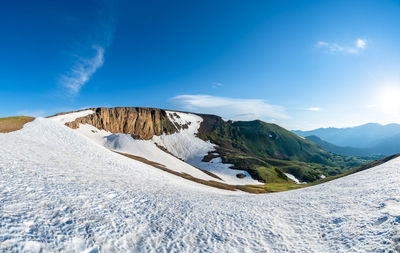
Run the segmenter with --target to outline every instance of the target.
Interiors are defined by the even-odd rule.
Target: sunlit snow
[[[187,252],[291,252],[387,252],[400,248],[400,158],[395,159],[380,166],[316,186],[281,193],[254,195],[238,191],[234,192],[220,190],[189,181],[112,152],[74,131],[49,119],[38,118],[19,131],[0,135],[0,251],[12,251],[51,252],[57,251],[148,252],[164,251]]]
[[[93,110],[82,110],[84,111],[75,112],[64,114],[59,115],[51,117],[51,119],[63,124],[74,121],[75,120],[78,118],[82,117],[95,113]]]
[[[302,182],[293,175],[289,173],[284,173],[288,178],[297,184],[303,184],[306,182]]]

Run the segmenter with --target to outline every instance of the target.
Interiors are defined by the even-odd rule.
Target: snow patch
[[[233,164],[223,164],[221,158],[216,158],[208,162],[203,162],[202,159],[210,152],[215,151],[215,145],[207,141],[202,140],[196,136],[200,127],[203,118],[195,114],[167,111],[167,115],[172,122],[180,126],[185,125],[189,128],[183,129],[176,133],[168,135],[154,136],[151,140],[159,145],[164,147],[171,153],[187,162],[187,163],[199,168],[209,171],[217,175],[226,183],[236,185],[259,184],[263,184],[253,179],[245,170],[234,170],[230,168]],[[242,173],[246,176],[243,178],[239,178],[235,175]]]
[[[306,140],[306,138],[297,134],[294,134],[298,136],[296,137],[302,138],[300,139]]]
[[[247,171],[231,169],[230,167],[235,165],[231,164],[226,164],[222,163],[221,157],[214,158],[208,162],[203,162],[202,160],[203,156],[193,156],[186,161],[196,167],[209,171],[214,174],[223,179],[225,183],[233,185],[247,185],[264,184],[252,178]],[[238,178],[236,175],[241,173],[246,176],[243,178]]]
[[[163,165],[167,168],[181,173],[185,173],[197,178],[210,181],[210,180],[217,181],[221,181],[217,179],[208,175],[200,170],[181,160],[161,150],[156,144],[151,141],[141,140],[137,140],[133,139],[130,135],[124,134],[113,134],[105,137],[106,142],[104,146],[112,150],[118,151],[124,153],[126,153],[145,158],[150,161],[156,162]]]
[[[165,134],[158,136],[153,136],[152,141],[165,148],[174,155],[186,161],[191,157],[196,156],[203,155],[203,158],[210,151],[214,150],[214,145],[209,142],[204,141],[196,137],[198,130],[203,119],[199,116],[194,114],[188,113],[183,113],[177,112],[167,111],[168,116],[171,121],[176,124],[189,126],[185,129],[181,129],[176,133],[167,135]]]
[[[284,173],[288,178],[297,184],[306,184],[306,182],[302,182],[299,180],[293,175],[288,173]]]
[[[55,121],[64,125],[66,123],[75,121],[78,118],[82,117],[95,113],[93,110],[83,110],[85,111],[66,113],[68,114],[54,116],[49,119],[51,119]]]

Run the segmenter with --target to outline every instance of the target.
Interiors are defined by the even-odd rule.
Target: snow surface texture
[[[48,119],[38,118],[18,131],[0,135],[0,251],[7,252],[19,251],[44,252],[64,251],[69,252],[285,252],[388,252],[400,248],[400,158],[395,159],[380,166],[323,184],[293,191],[272,194],[254,195],[237,191],[224,191],[195,183],[117,154],[93,142],[75,131]]]
[[[90,110],[84,110],[84,111],[68,113],[67,114],[59,115],[51,117],[51,119],[63,124],[74,121],[78,118],[82,117],[95,113],[94,111]]]

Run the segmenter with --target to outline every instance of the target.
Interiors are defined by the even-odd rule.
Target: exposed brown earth
[[[209,162],[213,159],[221,156],[217,153],[216,152],[218,151],[209,151],[207,155],[203,157],[202,162]]]
[[[246,176],[246,175],[242,173],[240,173],[236,175],[236,177],[241,178],[247,177]]]
[[[132,135],[133,138],[147,140],[151,139],[154,135],[169,134],[177,132],[181,126],[177,126],[169,120],[166,111],[161,109],[153,108],[123,107],[116,107],[114,108],[91,108],[96,113],[79,118],[72,122],[66,123],[66,125],[74,129],[78,128],[80,124],[89,124],[99,129],[105,130],[114,133],[123,133]]]
[[[0,118],[0,133],[6,133],[16,131],[22,129],[25,124],[34,120],[34,118],[26,116],[19,116],[17,117],[12,117]]]

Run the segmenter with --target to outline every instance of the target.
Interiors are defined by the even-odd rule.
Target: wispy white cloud
[[[310,111],[319,111],[322,109],[318,107],[308,107],[310,108],[306,108],[305,110]]]
[[[366,44],[367,44],[366,40],[365,40],[358,38],[356,44],[357,48],[363,49],[366,48]]]
[[[354,44],[354,45],[349,46],[341,45],[337,43],[333,43],[324,41],[321,41],[317,42],[317,47],[326,49],[329,53],[335,53],[356,54],[363,50],[365,50],[367,46],[367,41],[364,39],[357,38],[357,39]]]
[[[323,48],[327,48],[330,52],[334,53],[335,52],[339,52],[343,51],[343,47],[335,43],[331,43],[323,41],[319,41],[317,44],[318,47]]]
[[[93,3],[97,10],[97,15],[95,20],[96,21],[89,25],[86,33],[88,34],[86,41],[76,41],[75,45],[80,45],[72,50],[76,52],[71,53],[74,57],[74,61],[71,68],[62,75],[59,80],[62,86],[68,90],[69,94],[73,96],[77,95],[83,86],[90,80],[93,75],[104,63],[106,49],[111,45],[114,35],[116,14],[115,16],[116,5],[115,1],[101,0]]]
[[[79,58],[70,71],[70,72],[62,76],[61,80],[63,86],[67,88],[72,95],[76,95],[80,90],[90,79],[93,74],[103,65],[104,61],[104,48],[97,45],[93,47],[95,54],[94,56],[90,58],[85,58],[79,57]]]
[[[365,106],[368,108],[375,108],[378,106],[375,104],[369,104]]]
[[[213,82],[212,84],[212,88],[216,89],[215,88],[223,87],[225,85],[223,83],[219,82]]]
[[[288,119],[289,117],[285,112],[285,110],[283,106],[269,104],[266,100],[260,99],[243,99],[203,95],[180,95],[170,99],[170,102],[175,106],[182,110],[201,113],[207,113],[219,115],[225,118],[236,120],[252,120],[257,119],[268,120],[270,121],[274,119]]]

